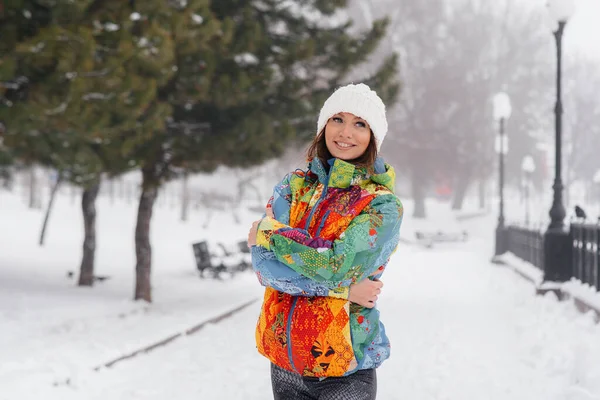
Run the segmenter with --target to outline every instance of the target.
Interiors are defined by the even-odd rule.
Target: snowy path
[[[506,269],[490,265],[483,254],[484,242],[474,241],[464,247],[437,248],[433,251],[402,246],[384,277],[386,286],[379,305],[392,345],[392,356],[379,371],[379,399],[452,400],[577,400],[600,399],[600,328],[573,310],[569,304],[557,302],[551,298],[534,297],[531,286]],[[255,352],[253,332],[259,307],[258,303],[240,314],[166,347],[98,373],[83,373],[72,381],[72,387],[47,388],[42,398],[79,399],[242,399],[247,400],[271,398],[267,362]]]

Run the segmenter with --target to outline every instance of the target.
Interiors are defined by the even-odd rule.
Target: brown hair
[[[313,140],[307,150],[307,158],[310,160],[316,157],[320,159],[324,166],[326,166],[329,159],[333,157],[329,151],[326,144],[325,129],[325,127]],[[371,129],[371,136],[369,144],[364,153],[356,159],[347,161],[358,167],[364,167],[371,173],[373,173],[375,162],[378,154],[376,140]]]

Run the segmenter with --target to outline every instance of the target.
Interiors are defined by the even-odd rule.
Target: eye
[[[366,123],[361,121],[357,121],[359,122],[356,122],[356,126],[360,127],[361,128],[366,128]]]
[[[333,117],[332,120],[337,123],[343,123],[343,122],[342,118],[338,117]]]

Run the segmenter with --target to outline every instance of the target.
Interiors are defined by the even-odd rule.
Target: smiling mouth
[[[341,149],[349,149],[355,147],[355,145],[346,143],[340,142],[335,141],[336,146]]]

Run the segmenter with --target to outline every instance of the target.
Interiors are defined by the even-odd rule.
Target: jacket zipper
[[[292,367],[294,371],[298,372],[295,365],[294,364],[292,352],[291,337],[291,326],[293,314],[296,305],[297,299],[296,295],[293,299],[288,318],[287,325],[287,330],[286,334],[287,334],[288,355],[291,367]]]
[[[288,355],[290,364],[294,371],[299,372],[294,364],[292,352],[291,339],[291,331],[292,319],[298,297],[294,296],[290,310],[287,323],[287,333]],[[325,183],[322,193],[319,199],[315,204],[309,215],[309,217],[305,226],[306,230],[308,231],[311,222],[318,205],[323,199],[326,195],[328,187],[329,175],[328,173],[327,178],[327,183]],[[317,234],[319,233],[322,226],[319,227]]]
[[[331,210],[328,210],[323,217],[320,223],[317,231],[315,235],[317,237],[319,237],[322,229],[323,228],[326,221]]]

